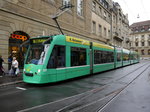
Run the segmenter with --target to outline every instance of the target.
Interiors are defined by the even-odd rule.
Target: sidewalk
[[[20,83],[23,82],[22,79],[22,73],[19,74],[21,75],[14,77],[16,76],[11,76],[7,74],[2,76],[0,74],[0,87],[5,86],[12,84]]]

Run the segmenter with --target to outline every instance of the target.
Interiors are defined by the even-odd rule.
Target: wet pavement
[[[129,112],[133,111],[138,112],[149,112],[150,108],[147,106],[150,105],[149,98],[150,68],[150,61],[143,61],[140,63],[113,70],[95,75],[62,82],[61,83],[41,85],[31,85],[23,83],[18,83],[7,86],[0,86],[0,111],[3,112],[17,112],[15,111],[24,112],[81,112],[120,112]],[[9,80],[17,80],[12,78]],[[19,76],[18,79],[19,81]]]
[[[97,112],[150,112],[150,65],[147,70],[146,68],[145,71],[138,76],[137,77],[129,86],[122,91],[113,99],[106,105],[101,109]]]
[[[6,74],[4,75],[0,75],[0,87],[5,86],[12,85],[10,84],[22,83],[23,82],[22,79],[22,74],[18,75],[19,76],[14,76]]]

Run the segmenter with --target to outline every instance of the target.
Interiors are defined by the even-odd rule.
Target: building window
[[[92,9],[95,13],[96,9],[96,4],[93,0],[92,7]]]
[[[70,0],[63,0],[62,3],[63,5],[67,5],[70,4]]]
[[[106,20],[107,15],[105,10],[104,13],[104,17]]]
[[[83,16],[83,0],[77,0],[77,14],[81,16]]]
[[[141,50],[141,54],[144,55],[144,50]]]
[[[148,39],[149,42],[150,40],[150,34],[147,39]]]
[[[99,7],[99,15],[103,14],[102,13],[102,9],[103,8]]]
[[[102,2],[103,4],[103,0],[99,0],[101,4]]]
[[[146,30],[143,28],[142,27],[141,32],[144,32]]]
[[[144,38],[144,35],[141,35],[142,38]]]
[[[138,42],[135,42],[135,46],[138,46]]]
[[[145,45],[144,42],[141,42],[141,45],[144,46]]]
[[[54,3],[56,1],[52,0],[41,0],[48,3]],[[26,1],[24,0],[23,0],[24,2]]]
[[[107,36],[106,28],[104,26],[104,36]]]
[[[148,46],[150,46],[150,41],[148,41]]]
[[[99,30],[98,28],[99,35],[102,35],[102,27],[103,26],[99,25]]]
[[[150,55],[150,48],[148,51],[148,55]]]
[[[92,33],[95,33],[96,35],[96,22],[94,21],[92,21]]]
[[[115,22],[116,21],[115,16],[114,14],[113,16],[113,21]]]
[[[110,30],[108,30],[108,37],[112,36],[111,35]]]

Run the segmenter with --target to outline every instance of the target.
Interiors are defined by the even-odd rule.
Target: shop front
[[[27,50],[27,46],[21,47],[20,46],[22,43],[26,41],[30,38],[28,34],[22,31],[17,31],[13,32],[10,36],[9,41],[9,58],[8,56],[9,70],[11,66],[12,57],[16,57],[17,61],[19,62],[19,68],[23,68],[25,55]]]

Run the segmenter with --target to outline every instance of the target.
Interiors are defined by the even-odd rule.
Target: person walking
[[[2,55],[0,55],[0,75],[3,75],[4,71],[3,70],[3,66],[2,65],[4,61],[2,57]]]
[[[13,75],[17,76],[17,70],[19,69],[18,66],[19,64],[17,60],[16,61],[16,57],[13,57],[12,64]]]

